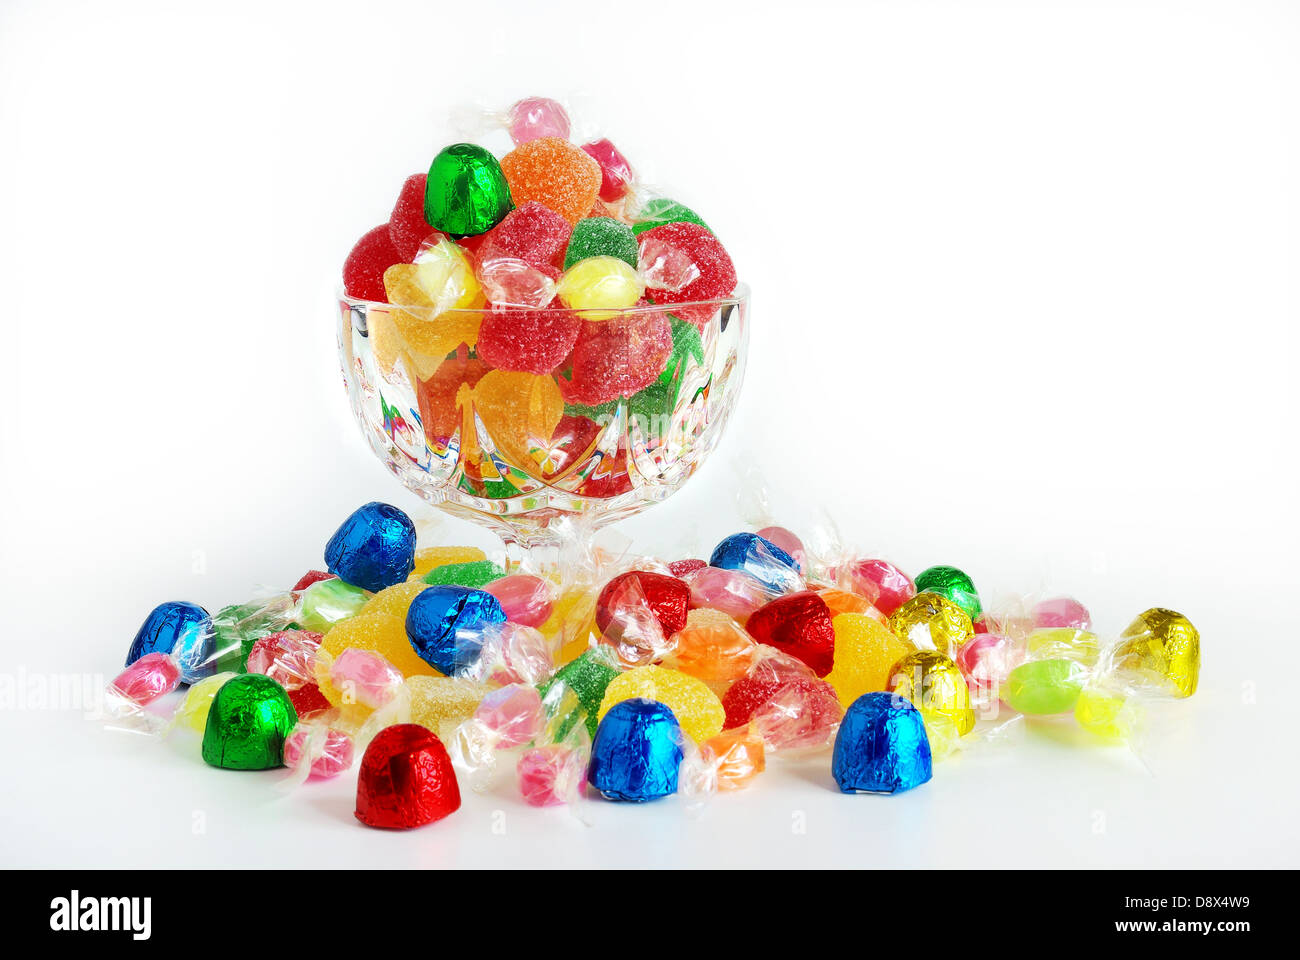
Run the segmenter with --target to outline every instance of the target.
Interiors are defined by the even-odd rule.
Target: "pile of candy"
[[[454,143],[437,154],[427,172],[407,178],[388,221],[359,239],[343,266],[344,292],[351,299],[392,306],[369,311],[367,334],[380,372],[387,377],[397,366],[415,391],[418,420],[432,450],[445,450],[465,423],[477,416],[508,463],[549,480],[589,449],[621,403],[630,416],[670,418],[678,402],[683,369],[692,358],[702,363],[717,303],[738,289],[733,260],[708,226],[688,207],[638,186],[629,162],[607,138],[580,145],[569,142],[570,121],[560,103],[532,97],[514,105],[504,119],[515,147],[499,159],[477,143]],[[605,499],[630,490],[626,467],[614,467],[576,492]],[[501,496],[488,490],[472,489],[478,495]]]
[[[161,734],[185,727],[202,734],[202,759],[215,767],[258,770],[288,766],[297,781],[336,777],[358,756],[356,817],[367,825],[406,829],[444,817],[460,805],[460,784],[486,790],[507,759],[514,764],[520,795],[531,805],[563,804],[593,791],[609,800],[648,801],[679,792],[698,798],[748,785],[772,759],[829,754],[830,774],[842,791],[893,794],[929,781],[933,762],[1015,719],[1078,725],[1106,742],[1137,737],[1151,709],[1195,693],[1200,661],[1199,634],[1185,616],[1162,608],[1148,610],[1108,643],[1091,631],[1090,613],[1074,599],[1056,598],[997,613],[986,611],[971,578],[953,566],[932,566],[913,579],[882,558],[818,557],[780,526],[727,536],[705,560],[591,556],[575,570],[509,573],[473,547],[417,547],[415,524],[395,506],[371,502],[349,516],[324,548],[326,572],[310,571],[288,591],[209,614],[195,603],[165,602],[150,613],[130,646],[126,668],[109,687],[107,712],[115,725]]]

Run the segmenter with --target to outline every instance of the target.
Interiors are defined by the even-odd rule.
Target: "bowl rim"
[[[504,313],[543,314],[550,312],[571,314],[580,317],[590,317],[595,321],[603,321],[615,316],[641,315],[667,312],[672,313],[691,308],[704,307],[715,309],[725,306],[736,306],[750,300],[751,290],[747,283],[738,282],[732,294],[726,297],[697,301],[688,301],[666,304],[649,304],[620,308],[587,308],[577,309],[545,307],[535,308],[516,306],[450,309],[428,317],[420,315],[433,308],[416,305],[403,305],[351,297],[340,287],[336,290],[339,302],[351,308],[357,308],[404,311],[419,320],[435,321],[451,316],[485,316]]]

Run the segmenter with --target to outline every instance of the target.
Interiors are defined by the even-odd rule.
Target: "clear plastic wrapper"
[[[517,683],[504,686],[487,694],[476,709],[474,716],[458,727],[448,747],[452,762],[462,771],[471,789],[481,793],[488,789],[497,766],[497,751],[513,749],[533,741],[542,733],[546,718],[541,698],[536,688],[527,684]]]

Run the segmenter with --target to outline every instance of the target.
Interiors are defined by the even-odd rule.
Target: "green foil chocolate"
[[[428,173],[424,203],[425,220],[433,227],[446,233],[460,236],[481,234],[495,226],[513,207],[510,188],[498,161],[490,151],[474,144],[460,143],[445,148],[434,158]]]
[[[232,678],[220,687],[213,699],[208,713],[202,745],[202,758],[210,765],[229,769],[252,770],[270,769],[282,766],[284,743],[297,721],[296,711],[283,687],[270,677],[258,674],[246,674]]]
[[[973,621],[982,614],[981,602],[973,582],[969,576],[958,568],[950,566],[933,566],[921,572],[915,579],[916,592],[933,592],[945,597],[963,609]]]

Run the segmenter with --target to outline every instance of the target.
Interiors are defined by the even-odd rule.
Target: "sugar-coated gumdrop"
[[[532,201],[522,203],[482,238],[476,254],[480,263],[501,259],[513,259],[522,261],[554,278],[558,277],[563,268],[565,253],[573,231],[572,224],[553,210],[543,204]]]
[[[723,691],[733,682],[746,674],[753,664],[758,649],[754,639],[729,615],[721,611],[708,609],[694,609],[688,614],[686,625],[673,636],[672,653],[663,661],[665,666],[700,679],[716,692]]]
[[[1032,612],[1034,627],[1065,627],[1089,631],[1091,627],[1091,617],[1089,611],[1078,601],[1069,597],[1058,597],[1035,603]]]
[[[187,645],[186,637],[204,629],[209,620],[209,615],[206,610],[197,604],[180,601],[172,601],[158,605],[149,614],[137,632],[129,648],[125,662],[127,666],[146,655],[154,653],[171,654],[180,646]]]
[[[557,296],[568,308],[584,311],[583,318],[592,321],[608,320],[619,316],[618,311],[629,309],[639,302],[644,292],[644,285],[635,268],[617,257],[600,255],[579,260],[566,270],[557,286]]]
[[[846,712],[836,738],[831,772],[843,793],[866,792],[893,794],[910,789],[929,781],[932,776],[932,762],[929,742],[921,715],[911,703],[882,692],[866,693],[853,703]]]
[[[386,270],[395,264],[402,263],[404,259],[392,242],[388,223],[372,229],[362,236],[345,259],[343,270],[344,291],[347,296],[355,299],[381,303],[388,302],[383,278]]]
[[[497,449],[520,467],[538,463],[545,460],[550,441],[563,415],[564,400],[554,378],[527,373],[493,370],[484,376],[475,387],[473,393],[474,408]]]
[[[746,629],[755,640],[774,647],[804,662],[821,678],[831,672],[834,663],[835,633],[830,611],[823,599],[812,591],[803,591],[775,599],[751,615],[746,624]]]
[[[601,139],[584,145],[580,148],[595,160],[601,168],[602,179],[599,194],[600,200],[611,202],[619,200],[626,195],[629,184],[633,178],[633,172],[629,163],[622,153],[607,139]]]
[[[1054,658],[1023,663],[1011,670],[1002,688],[1001,697],[1013,710],[1032,715],[1051,715],[1072,711],[1086,680],[1087,669],[1074,659]]]
[[[208,715],[212,702],[221,686],[238,674],[231,672],[222,672],[204,678],[191,685],[174,717],[175,722],[182,724],[200,734],[204,732]]]
[[[429,571],[423,578],[423,582],[429,585],[456,585],[475,588],[483,587],[504,576],[505,572],[501,567],[489,560],[477,560],[466,562],[440,565]]]
[[[936,649],[950,657],[954,657],[961,646],[975,634],[971,619],[958,605],[937,593],[926,592],[918,594],[898,608],[890,617],[889,626],[895,635],[919,649]]]
[[[518,145],[542,138],[557,138],[566,141],[570,135],[570,120],[564,107],[555,100],[541,97],[529,97],[517,101],[509,110],[507,116],[507,128],[512,141]]]
[[[582,150],[563,139],[552,137],[542,137],[519,145],[501,159],[500,166],[509,184],[510,193],[517,207],[535,200],[556,212],[574,225],[585,216],[597,200],[602,180],[601,166]]]
[[[586,758],[581,751],[559,744],[551,744],[528,750],[520,756],[516,768],[519,790],[525,802],[532,806],[550,806],[564,804],[586,778]]]
[[[358,820],[370,826],[393,829],[409,829],[443,818],[458,809],[461,803],[458,783],[451,762],[441,741],[426,728],[417,724],[397,724],[384,729],[371,741],[364,754],[359,770],[355,814]]]
[[[691,209],[675,201],[664,198],[657,198],[649,201],[637,212],[632,225],[634,232],[639,235],[645,232],[663,225],[682,222],[689,223],[708,229],[702,219]]]
[[[983,613],[980,599],[972,580],[965,572],[953,566],[934,566],[922,571],[914,580],[918,592],[927,591],[937,593],[961,607],[973,621]]]
[[[608,686],[621,673],[599,651],[588,650],[559,669],[551,679],[541,686],[540,691],[543,697],[547,696],[553,683],[560,682],[566,684],[577,696],[586,716],[586,721],[590,735],[594,737],[598,723],[598,714]],[[567,731],[567,727],[558,734],[563,737]]]
[[[662,304],[687,304],[729,297],[737,286],[737,275],[732,260],[716,237],[705,228],[695,224],[680,222],[657,227],[640,234],[638,240],[641,245],[652,244],[659,248],[671,248],[689,256],[700,275],[679,289],[658,289],[652,292],[653,301]],[[685,308],[676,311],[682,318],[699,324],[705,322],[711,315],[711,307]]]
[[[540,375],[549,374],[564,363],[577,339],[583,322],[578,316],[566,310],[550,309],[546,310],[494,310],[485,316],[480,327],[477,350],[482,359],[498,369]]]
[[[465,668],[475,659],[483,642],[476,632],[486,625],[505,621],[505,615],[495,597],[481,590],[452,585],[427,587],[412,603],[406,619],[406,633],[417,655],[444,674],[451,675]]]
[[[616,219],[608,217],[589,217],[581,220],[575,225],[565,254],[564,267],[566,271],[582,260],[595,257],[613,257],[623,261],[635,270],[638,266],[639,252],[638,242],[630,227]]]
[[[771,600],[771,595],[765,586],[752,576],[742,570],[725,569],[706,565],[685,574],[683,578],[690,588],[692,606],[698,608],[708,608],[728,614],[743,623],[755,611]]]
[[[743,788],[752,778],[765,769],[765,745],[761,737],[747,728],[728,730],[706,740],[699,745],[703,760],[716,768],[717,785],[719,790],[731,790]]]
[[[394,585],[374,594],[358,612],[358,616],[376,613],[384,613],[404,620],[412,600],[427,586],[415,576],[413,572],[412,578],[402,583]]]
[[[413,722],[418,723],[440,736],[449,736],[455,726],[472,716],[482,699],[492,689],[488,684],[452,677],[414,676],[407,678],[405,684],[410,694],[410,715]]]
[[[468,404],[474,387],[491,369],[482,359],[457,356],[446,358],[437,368],[429,379],[419,381],[417,398],[423,429],[431,445],[444,446],[462,425],[464,407]]]
[[[170,654],[152,653],[140,657],[123,670],[111,683],[111,689],[117,694],[138,705],[145,705],[174,690],[180,684],[181,672],[178,663]]]
[[[209,765],[231,769],[258,770],[282,766],[284,742],[298,720],[296,712],[284,689],[271,678],[256,673],[234,677],[218,689],[208,712],[202,746],[202,757]]]
[[[602,719],[593,740],[587,781],[607,799],[635,802],[645,802],[673,794],[677,789],[679,768],[683,757],[681,742],[682,732],[672,710],[664,704],[649,699],[629,699],[615,704]]]
[[[732,570],[740,570],[752,576],[771,592],[780,593],[804,589],[803,581],[798,573],[794,559],[784,550],[754,533],[742,532],[724,538],[714,550],[710,558],[710,566]]]
[[[317,683],[308,683],[287,691],[289,698],[295,709],[300,720],[309,719],[331,709],[333,705],[324,695]]]
[[[606,689],[598,715],[602,719],[617,703],[634,698],[644,698],[657,701],[670,707],[682,730],[694,740],[699,742],[715,735],[723,729],[725,711],[716,694],[699,679],[681,672],[657,666],[640,666],[623,673],[611,680]]]
[[[321,650],[336,659],[345,649],[352,648],[370,651],[381,656],[406,676],[432,674],[437,672],[416,654],[409,641],[403,619],[384,612],[353,616],[339,623],[327,632],[321,644]],[[329,687],[322,683],[322,690],[333,700]],[[318,669],[317,676],[319,682],[320,674]]]
[[[486,555],[481,548],[466,546],[440,546],[418,549],[415,554],[415,567],[411,575],[412,578],[421,578],[435,567],[447,564],[477,561],[486,559]]]
[[[512,574],[489,583],[485,589],[496,597],[509,621],[538,628],[547,621],[552,611],[552,588],[549,582],[539,577],[527,574]]]
[[[928,650],[910,653],[893,666],[888,691],[911,701],[921,713],[925,722],[933,754],[941,749],[945,752],[956,739],[967,734],[974,728],[976,720],[966,680],[954,662],[942,653]]]
[[[354,748],[352,737],[344,731],[332,728],[316,731],[299,725],[285,742],[284,763],[291,768],[297,768],[301,762],[310,763],[309,774],[314,779],[330,779],[349,769],[352,765]]]
[[[1143,612],[1126,628],[1112,654],[1112,665],[1117,671],[1147,672],[1155,674],[1173,685],[1179,697],[1191,697],[1197,690],[1201,655],[1199,632],[1185,615],[1166,608],[1152,608]]]
[[[425,221],[434,229],[453,235],[480,235],[494,226],[511,210],[512,192],[501,166],[491,152],[474,144],[461,143],[448,146],[434,158],[428,172],[424,202]]]
[[[414,259],[421,245],[433,230],[425,219],[424,205],[427,175],[422,173],[409,176],[404,183],[389,220],[389,234],[394,248],[402,260],[409,262]]]
[[[286,630],[273,633],[259,639],[254,643],[246,662],[246,672],[263,674],[274,679],[289,691],[313,682],[315,676],[314,663],[322,638],[322,634],[301,630]]]
[[[623,397],[629,397],[650,384],[662,373],[673,350],[672,326],[664,313],[639,311],[603,321],[583,323],[571,357],[572,367],[570,379],[557,381],[565,399],[572,403],[594,406]]]
[[[838,572],[838,578],[842,587],[863,596],[886,617],[891,616],[901,605],[916,595],[916,589],[912,580],[894,565],[882,559],[871,558],[852,561]]]
[[[900,639],[885,626],[867,615],[850,613],[834,616],[833,627],[835,636],[833,669],[825,678],[835,689],[842,705],[846,708],[863,694],[885,690],[889,682],[893,665],[915,650],[911,644]]]
[[[329,571],[347,583],[373,592],[404,581],[413,568],[416,533],[414,525],[407,514],[398,508],[382,502],[370,502],[355,510],[337,530],[325,546],[325,560]]]
[[[298,621],[303,627],[313,632],[324,633],[334,624],[358,613],[370,599],[370,594],[360,587],[354,586],[336,577],[310,585],[303,593]]]

